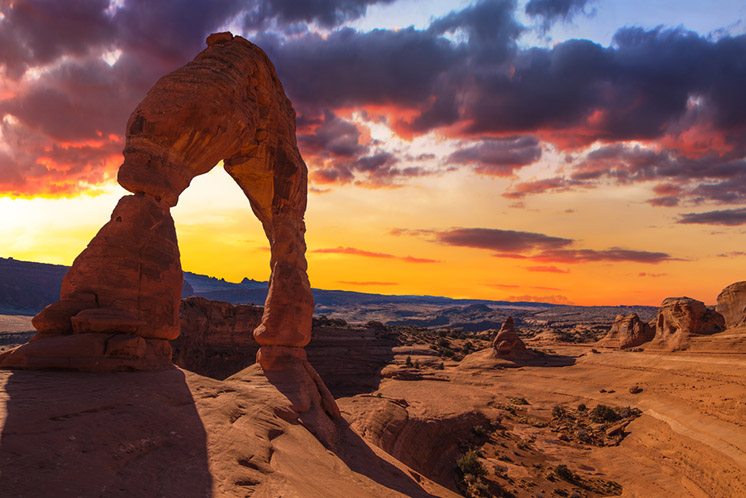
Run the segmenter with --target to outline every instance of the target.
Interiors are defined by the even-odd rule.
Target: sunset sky
[[[371,292],[583,304],[658,304],[666,296],[687,295],[712,304],[723,286],[746,278],[746,3],[742,0],[528,0],[443,1],[405,0],[244,1],[234,0],[79,0],[75,2],[0,0],[0,256],[69,265],[107,219],[124,190],[115,183],[127,117],[157,78],[194,58],[210,32],[229,30],[259,44],[273,60],[298,115],[298,141],[310,174],[307,226],[309,273],[313,287]],[[269,278],[268,244],[241,191],[220,166],[195,180],[172,211],[176,222],[184,269],[232,280]]]

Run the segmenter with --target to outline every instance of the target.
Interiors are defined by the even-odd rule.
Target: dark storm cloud
[[[614,144],[593,150],[576,161],[565,176],[515,184],[502,195],[515,199],[548,192],[559,192],[573,189],[594,187],[608,181],[618,184],[629,184],[640,182],[665,181],[653,187],[654,197],[648,201],[651,205],[670,207],[679,205],[681,201],[731,203],[746,201],[746,161],[743,157],[744,153],[740,147],[722,155],[712,152],[696,158],[685,157],[675,150],[656,150],[638,145]]]
[[[376,30],[365,33],[344,27],[326,37],[312,33],[283,41],[279,37],[259,36],[258,43],[267,51],[277,67],[286,88],[294,101],[302,107],[334,107],[384,104],[411,106],[423,103],[431,95],[436,79],[457,61],[458,49],[445,39],[411,28],[396,31]]]
[[[731,226],[746,225],[746,208],[737,208],[739,209],[722,210],[694,213],[687,213],[681,216],[677,223],[688,224],[699,224],[722,225]]]
[[[389,4],[395,0],[315,0],[311,1],[287,0],[272,0],[268,1],[255,2],[255,7],[246,13],[246,23],[251,27],[261,25],[268,20],[273,19],[280,23],[316,22],[325,27],[334,27],[348,20],[359,18],[366,13],[368,6],[376,4]]]
[[[535,137],[525,136],[501,139],[487,139],[470,146],[459,149],[448,157],[447,161],[452,163],[467,164],[473,165],[476,171],[483,174],[498,176],[510,176],[514,171],[537,161],[541,158],[541,149],[539,141]]]
[[[360,173],[373,185],[387,184],[394,177],[420,176],[423,169],[401,166],[382,149],[363,142],[351,128],[326,116],[349,115],[349,109],[372,109],[405,138],[435,130],[464,140],[463,152],[453,159],[473,162],[481,174],[499,174],[519,168],[541,152],[538,144],[512,147],[500,141],[528,134],[561,149],[579,151],[595,143],[600,153],[578,154],[579,162],[567,164],[564,176],[514,186],[507,196],[594,186],[605,181],[617,183],[650,182],[676,184],[680,192],[654,195],[651,204],[671,207],[682,201],[740,202],[746,199],[746,91],[746,66],[742,62],[746,47],[746,36],[705,37],[683,29],[646,29],[630,27],[618,31],[609,47],[586,40],[569,40],[548,48],[521,48],[515,42],[525,28],[515,19],[516,1],[482,0],[435,20],[425,29],[356,31],[348,27],[330,29],[335,25],[364,14],[367,6],[391,0],[246,1],[236,0],[128,0],[114,6],[103,0],[67,2],[20,0],[3,4],[0,34],[0,72],[17,85],[0,88],[0,118],[12,113],[9,134],[33,133],[35,149],[22,150],[12,141],[5,153],[20,169],[39,166],[38,158],[55,140],[83,141],[121,133],[130,110],[159,76],[188,61],[203,45],[206,34],[232,26],[245,26],[276,63],[286,89],[303,120],[323,124],[301,132],[301,144],[312,156],[328,146],[326,170],[317,177],[332,181],[353,182]],[[526,5],[528,14],[547,19],[568,18],[586,8],[588,2],[533,0]],[[332,30],[322,34],[289,26],[299,22],[314,22]],[[109,65],[100,59],[106,52],[121,54],[116,63]],[[617,142],[635,140],[643,144],[637,151]],[[33,78],[18,79],[31,66],[37,71]],[[110,153],[102,150],[99,162]]]
[[[368,148],[361,143],[361,133],[357,126],[351,122],[338,117],[329,111],[325,111],[323,120],[313,132],[300,135],[298,139],[301,146],[311,154],[325,154],[344,157],[355,156],[367,152]]]
[[[525,7],[525,11],[529,16],[540,18],[547,29],[553,23],[560,20],[567,21],[571,19],[576,15],[584,12],[585,7],[593,2],[593,0],[529,0]]]

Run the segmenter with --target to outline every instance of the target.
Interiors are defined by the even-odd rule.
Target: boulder
[[[525,345],[516,332],[513,317],[507,317],[501,327],[492,343],[492,347],[496,355],[502,357],[519,357],[527,354],[527,350]]]
[[[717,302],[716,311],[724,317],[726,327],[731,328],[746,325],[746,281],[741,281],[730,285],[723,289],[717,298]]]
[[[672,297],[664,300],[654,321],[655,333],[651,346],[668,350],[677,350],[686,349],[692,336],[713,334],[725,330],[725,320],[721,314],[705,306],[703,302],[687,297]]]
[[[637,314],[633,313],[625,315],[617,315],[607,335],[598,342],[598,345],[623,349],[636,347],[652,340],[655,335],[655,331],[648,323],[642,322]]]

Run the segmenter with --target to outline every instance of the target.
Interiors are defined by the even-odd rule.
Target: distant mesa
[[[664,300],[654,321],[655,329],[655,335],[650,345],[655,348],[675,351],[687,348],[692,337],[697,336],[714,334],[725,330],[725,320],[721,314],[711,309],[707,308],[703,302],[687,297],[672,297]]]
[[[636,313],[622,315],[617,315],[615,320],[606,336],[599,341],[597,345],[622,349],[637,347],[652,340],[655,335],[655,328],[642,321]]]
[[[718,295],[717,302],[716,311],[724,317],[726,328],[732,328],[746,325],[746,281],[739,281],[728,286]]]

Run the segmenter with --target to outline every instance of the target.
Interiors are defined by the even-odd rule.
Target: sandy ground
[[[716,339],[714,345],[701,341],[696,351],[671,353],[603,351],[593,354],[590,346],[552,346],[557,354],[577,357],[575,365],[560,367],[526,367],[502,369],[461,369],[449,367],[437,375],[449,379],[411,381],[384,379],[379,392],[389,398],[406,400],[410,411],[424,418],[437,419],[476,409],[493,416],[496,406],[514,397],[525,398],[530,404],[525,413],[551,419],[551,409],[555,404],[573,408],[582,402],[591,407],[599,403],[615,406],[631,406],[641,409],[643,414],[626,428],[629,434],[618,447],[589,447],[580,456],[558,455],[555,462],[594,470],[588,474],[602,476],[623,485],[623,496],[650,497],[725,497],[746,496],[746,349],[735,350],[722,347],[726,343],[741,344],[746,328]],[[542,451],[550,454],[554,451],[548,438]],[[639,386],[644,390],[638,394],[629,393],[632,386]],[[579,457],[586,461],[562,461]]]

